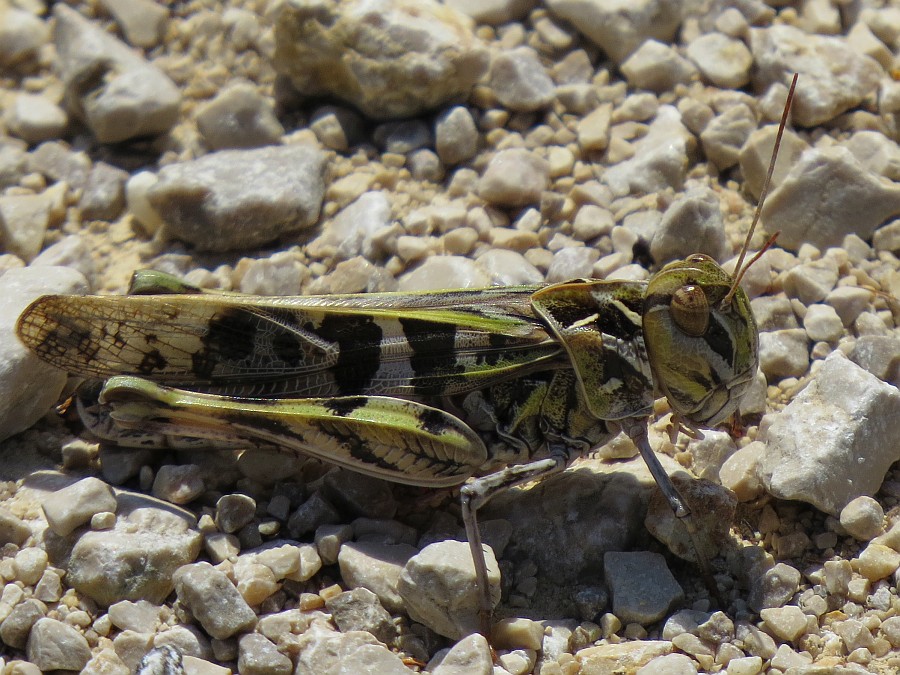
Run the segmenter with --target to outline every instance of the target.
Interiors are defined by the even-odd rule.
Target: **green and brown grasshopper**
[[[550,285],[427,292],[269,298],[199,290],[158,272],[137,273],[129,296],[44,296],[33,303],[19,319],[17,331],[24,344],[54,366],[104,384],[93,399],[89,391],[80,400],[84,419],[97,435],[120,442],[132,429],[199,438],[274,445],[390,481],[426,487],[461,486],[463,518],[476,569],[484,630],[494,607],[475,513],[498,492],[563,470],[575,459],[623,431],[632,437],[674,512],[683,519],[690,511],[660,465],[648,441],[647,428],[656,396],[666,396],[680,428],[712,427],[731,417],[758,370],[758,332],[747,297],[739,285],[751,229],[733,277],[705,254],[668,264],[646,282],[578,280]]]

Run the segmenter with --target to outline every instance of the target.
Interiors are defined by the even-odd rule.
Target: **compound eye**
[[[709,325],[710,310],[706,294],[700,286],[692,285],[685,285],[678,289],[673,295],[670,305],[673,319],[676,325],[686,334],[693,337],[699,337],[705,334]]]

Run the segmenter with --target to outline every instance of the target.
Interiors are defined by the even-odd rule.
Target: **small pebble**
[[[883,522],[884,518],[884,512],[882,507],[873,497],[861,496],[850,501],[840,513],[840,523],[849,534],[861,541],[869,541],[881,534],[884,530]]]

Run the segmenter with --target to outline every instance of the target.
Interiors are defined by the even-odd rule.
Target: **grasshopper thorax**
[[[667,265],[650,280],[644,302],[643,325],[646,346],[656,385],[678,416],[695,425],[709,427],[725,420],[735,411],[743,395],[755,377],[758,364],[758,334],[748,298],[742,289],[733,290],[734,279],[707,255],[697,254]]]

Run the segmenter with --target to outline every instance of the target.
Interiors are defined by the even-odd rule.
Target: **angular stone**
[[[494,673],[491,648],[484,636],[475,633],[462,639],[451,647],[436,666],[430,662],[427,669],[434,675],[490,675]]]
[[[804,243],[810,243],[821,250],[840,245],[848,234],[855,234],[864,239],[869,239],[874,231],[888,219],[900,215],[900,188],[864,168],[848,149],[841,146],[814,148],[803,153],[779,186],[770,193],[762,212],[762,223],[770,233],[780,229],[779,245],[795,251]]]
[[[860,574],[873,583],[894,574],[900,565],[900,553],[889,547],[875,543],[870,543],[861,553],[855,562]]]
[[[293,665],[289,657],[279,652],[275,644],[262,635],[251,633],[240,637],[238,643],[239,648],[238,671],[245,675],[289,675],[293,670]]]
[[[783,24],[750,30],[750,48],[755,61],[754,82],[759,90],[763,90],[775,83],[790,84],[791,74],[797,72],[799,76],[792,111],[792,119],[801,126],[807,127],[819,125],[858,105],[866,95],[876,90],[882,70],[873,59],[858,54],[841,38],[807,33],[793,26]]]
[[[114,530],[87,532],[79,538],[72,550],[68,568],[67,582],[74,588],[104,606],[123,600],[146,600],[155,604],[162,603],[173,589],[172,575],[177,568],[194,560],[200,552],[202,537],[200,533],[190,529],[183,519],[167,511],[155,508],[136,508],[126,517],[118,517]]]
[[[17,8],[14,4],[10,3],[0,7],[0,64],[4,67],[27,67],[35,65],[42,46],[49,41],[49,30],[47,23],[30,11]]]
[[[207,563],[199,563],[180,568],[175,575],[175,588],[179,599],[191,612],[207,633],[214,638],[224,640],[240,632],[244,632],[251,629],[256,625],[257,617],[227,576]]]
[[[328,93],[351,103],[368,116],[377,119],[406,118],[436,108],[448,100],[465,97],[488,66],[488,52],[474,34],[471,20],[462,14],[433,0],[404,0],[373,4],[359,0],[300,1],[279,4],[272,18],[275,26],[275,69],[289,80],[294,89],[308,97]]]
[[[26,649],[29,661],[33,663],[44,672],[56,670],[69,670],[80,671],[91,658],[91,650],[85,637],[70,625],[51,618],[42,618],[35,623],[30,632]]]
[[[547,107],[554,99],[554,83],[544,69],[536,51],[529,47],[520,47],[515,49],[502,52],[493,58],[490,74],[490,85],[501,104],[511,110],[519,112],[531,112]]]
[[[799,607],[791,605],[779,608],[765,608],[760,611],[760,616],[765,623],[765,627],[779,639],[794,642],[800,639],[807,631],[807,616]]]
[[[405,604],[410,618],[424,624],[439,634],[455,640],[478,630],[479,621],[479,594],[475,581],[475,569],[468,543],[449,540],[428,545],[417,555],[411,558],[400,575],[398,591]],[[500,572],[491,549],[486,545],[484,549],[492,600],[495,605],[499,600]]]
[[[491,279],[476,261],[460,256],[446,256],[436,255],[428,258],[416,268],[398,277],[398,291],[415,291],[436,290],[450,288],[482,288],[491,285]]]
[[[5,645],[15,649],[25,649],[31,631],[35,623],[47,615],[47,607],[43,602],[30,598],[15,605],[0,625],[0,637]]]
[[[807,373],[809,366],[809,352],[808,337],[806,331],[802,329],[784,329],[786,330],[761,331],[759,341],[760,369],[765,375],[769,383],[788,377],[800,377]]]
[[[225,150],[209,154],[195,160],[168,165],[159,172],[158,181],[147,190],[147,199],[171,235],[206,251],[223,251],[258,247],[286,234],[307,228],[316,223],[324,193],[323,174],[326,157],[317,147],[302,144],[245,150]]]
[[[705,127],[699,136],[705,153],[709,160],[714,163],[719,170],[723,171],[739,163],[741,149],[744,147],[752,132],[756,130],[756,117],[750,107],[744,104],[738,104],[730,107],[723,113],[713,118]]]
[[[758,199],[767,173],[779,125],[770,124],[760,128],[750,134],[740,151],[739,160],[741,170],[745,177],[745,184],[753,196]],[[785,129],[782,138],[777,161],[771,178],[771,189],[779,186],[804,151],[810,146],[789,129]]]
[[[490,161],[478,185],[478,194],[489,203],[501,206],[519,207],[539,203],[541,194],[549,185],[549,165],[547,161],[531,151],[520,148],[514,148],[499,151]]]
[[[649,38],[667,43],[673,40],[682,19],[680,3],[674,0],[642,0],[610,2],[606,0],[547,0],[546,4],[552,13],[569,22],[579,31],[604,50],[614,62],[620,63]]]
[[[435,148],[442,162],[446,165],[454,165],[468,160],[476,155],[478,144],[478,131],[471,113],[468,109],[462,106],[456,106],[442,113],[435,122]]]
[[[663,557],[659,553],[645,552],[609,552],[604,555],[604,568],[606,580],[609,587],[614,614],[624,623],[637,623],[644,625],[661,620],[674,605],[683,599],[685,593],[668,568]]]
[[[830,514],[837,515],[853,499],[862,495],[872,495],[878,490],[890,465],[897,459],[897,441],[894,422],[900,415],[900,392],[894,387],[879,380],[837,352],[828,357],[811,382],[789,405],[774,418],[762,435],[768,449],[760,464],[759,474],[768,492],[779,498],[805,501]]]
[[[293,675],[319,675],[330,672],[363,673],[378,673],[378,675],[409,675],[409,671],[398,657],[390,652],[372,635],[363,631],[352,631],[344,634],[327,629],[316,623],[297,639],[298,654]]]
[[[55,534],[63,537],[90,521],[94,514],[116,510],[116,496],[108,485],[98,478],[85,478],[51,494],[41,504],[48,524]]]
[[[67,105],[76,115],[84,120],[101,143],[114,143],[141,136],[164,134],[176,123],[179,113],[180,93],[177,87],[165,74],[117,39],[66,5],[55,5],[53,12],[56,19],[54,37],[66,93]]]
[[[672,47],[655,40],[647,40],[622,63],[621,69],[629,84],[636,89],[644,89],[656,92],[670,91],[678,84],[688,83],[697,71],[693,64],[682,56]]]
[[[12,253],[26,261],[30,261],[36,257],[41,250],[46,232],[51,222],[51,212],[54,206],[49,194],[45,192],[40,194],[14,194],[0,196],[0,241],[5,251]]]
[[[0,507],[0,546],[10,543],[20,547],[28,538],[32,534],[29,526],[20,518],[5,508]]]
[[[387,609],[395,612],[403,609],[404,603],[397,589],[400,576],[403,568],[418,551],[415,547],[405,544],[390,544],[366,541],[346,543],[341,547],[338,559],[342,577],[349,587],[363,587],[375,593],[381,602]]]
[[[273,104],[260,93],[254,85],[247,83],[238,83],[227,88],[216,96],[213,100],[199,108],[196,114],[197,125],[206,143],[214,150],[233,148],[251,148],[277,144],[285,130],[277,119]]]
[[[792,598],[799,588],[801,573],[793,567],[784,563],[778,563],[754,579],[748,598],[748,604],[757,611],[767,608],[782,607]]]
[[[753,64],[753,57],[743,41],[713,31],[700,36],[691,41],[686,50],[687,57],[697,66],[704,78],[708,80],[714,85],[721,88],[738,89],[746,85],[750,79],[750,71]]]
[[[325,223],[322,233],[307,246],[310,255],[321,257],[335,256],[342,260],[349,259],[360,254],[370,258],[376,255],[375,236],[389,226],[392,220],[392,212],[391,203],[386,193],[382,191],[369,191],[362,194]]]
[[[681,116],[676,107],[665,105],[660,107],[645,136],[632,144],[635,153],[632,158],[606,169],[601,179],[619,196],[629,193],[648,194],[671,188],[679,191],[683,186],[688,166],[688,148],[695,140],[681,122]]]
[[[695,188],[688,191],[672,203],[666,211],[650,244],[651,255],[658,264],[677,259],[682,259],[693,253],[704,253],[721,262],[731,256],[731,247],[726,235],[718,197],[710,188]]]
[[[608,675],[612,673],[636,672],[640,668],[655,658],[671,653],[673,649],[672,643],[666,640],[642,640],[588,647],[578,651],[575,657],[580,666],[579,675]]]
[[[342,632],[346,633],[352,631],[366,631],[385,643],[390,643],[397,637],[397,628],[392,622],[391,616],[380,603],[377,596],[367,589],[361,587],[344,592],[326,600],[326,608],[330,612],[335,623]]]

